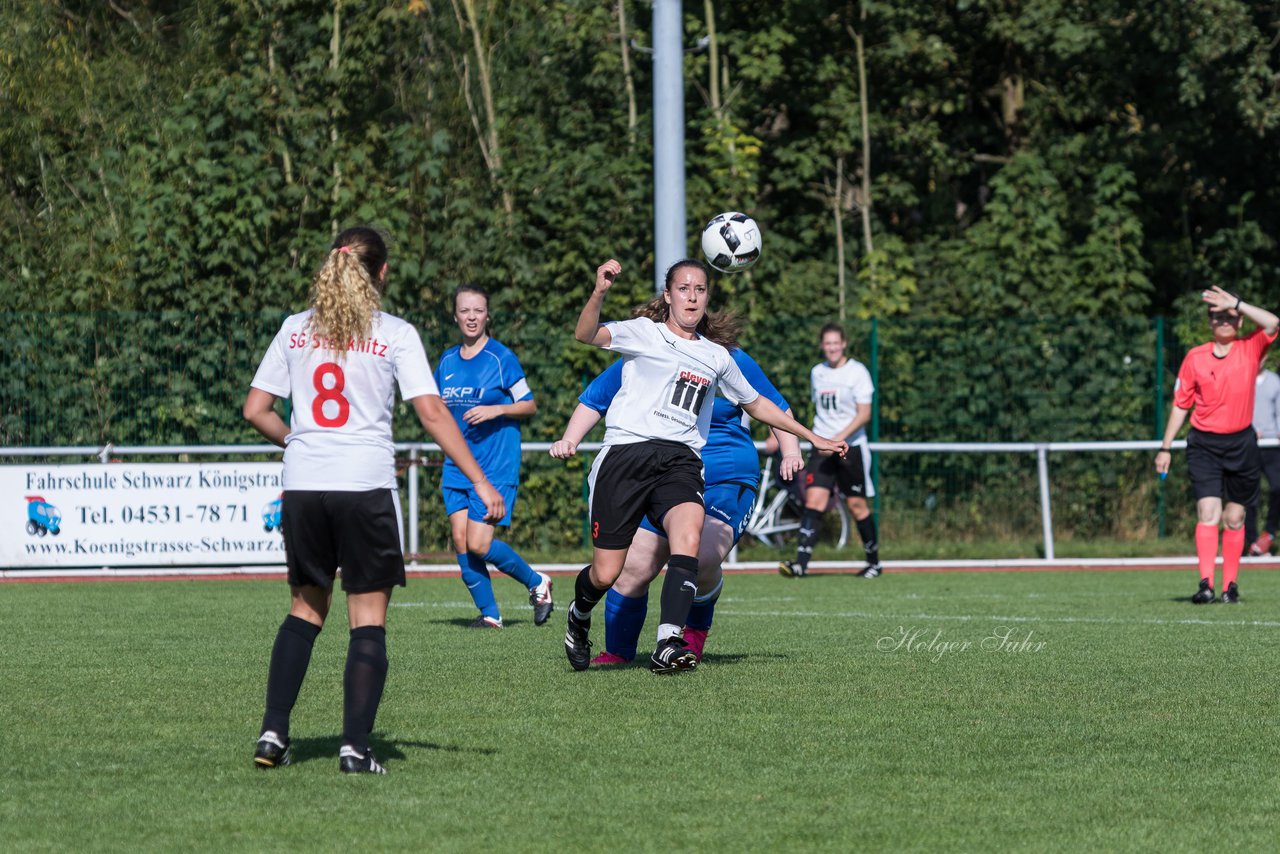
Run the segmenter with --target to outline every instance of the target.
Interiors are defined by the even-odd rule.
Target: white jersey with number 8
[[[251,384],[279,398],[292,398],[292,409],[284,459],[284,489],[289,490],[359,491],[396,487],[391,421],[396,384],[404,401],[425,394],[439,394],[419,334],[410,323],[387,313],[376,314],[369,338],[345,342],[340,352],[327,340],[317,338],[309,326],[311,310],[287,318],[268,349]]]

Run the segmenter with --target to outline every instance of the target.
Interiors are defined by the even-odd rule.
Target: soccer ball
[[[708,262],[713,268],[726,273],[740,272],[750,267],[758,260],[761,250],[761,237],[759,227],[750,216],[737,212],[725,212],[713,218],[705,227],[701,236],[701,248]]]

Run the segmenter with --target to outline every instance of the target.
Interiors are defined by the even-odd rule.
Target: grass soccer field
[[[640,666],[572,673],[562,653],[563,607],[572,586],[565,575],[556,580],[560,603],[550,625],[534,628],[522,590],[504,578],[495,582],[509,627],[500,632],[467,630],[472,608],[457,578],[414,579],[394,597],[389,629],[390,678],[372,744],[390,775],[346,777],[337,773],[346,613],[338,603],[319,641],[292,723],[296,764],[264,773],[253,766],[269,650],[288,600],[282,581],[7,584],[0,586],[0,620],[5,636],[0,697],[7,769],[0,779],[0,835],[5,850],[711,850],[1210,850],[1274,848],[1279,822],[1276,659],[1280,649],[1280,572],[1244,572],[1242,606],[1191,606],[1194,572],[1180,571],[889,574],[875,582],[837,574],[792,581],[773,575],[730,575],[703,663],[695,673],[656,678]]]

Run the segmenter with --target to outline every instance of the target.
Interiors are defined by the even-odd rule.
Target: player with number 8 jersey
[[[343,490],[391,489],[396,486],[391,420],[396,386],[406,401],[425,394],[440,396],[416,327],[397,317],[383,313],[369,338],[351,339],[340,349],[312,330],[313,309],[288,317],[272,342],[254,378],[253,386],[281,398],[292,397],[291,427],[285,444],[285,490]]]
[[[263,769],[290,763],[289,721],[318,635],[328,614],[336,572],[341,569],[351,631],[344,680],[344,709],[339,769],[346,773],[386,773],[370,752],[368,742],[387,676],[385,622],[392,589],[406,582],[391,425],[395,389],[413,405],[423,426],[474,485],[491,519],[506,514],[502,497],[486,479],[441,398],[416,328],[401,319],[379,311],[387,270],[385,242],[377,231],[360,227],[340,232],[315,279],[310,309],[286,318],[258,368],[243,408],[244,417],[269,440],[285,449],[282,524],[291,597],[290,613],[277,632],[269,666],[265,714],[253,761]],[[287,426],[274,407],[278,398],[292,399],[291,424]]]

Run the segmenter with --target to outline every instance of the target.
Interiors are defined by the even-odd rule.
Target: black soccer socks
[[[344,680],[343,745],[353,747],[362,754],[368,753],[368,735],[372,730],[384,688],[388,667],[385,628],[380,626],[363,626],[351,630]]]
[[[262,725],[262,732],[273,731],[287,741],[289,730],[289,719],[307,671],[315,639],[321,631],[321,627],[290,614],[279,627],[270,660],[266,698],[266,709]]]

